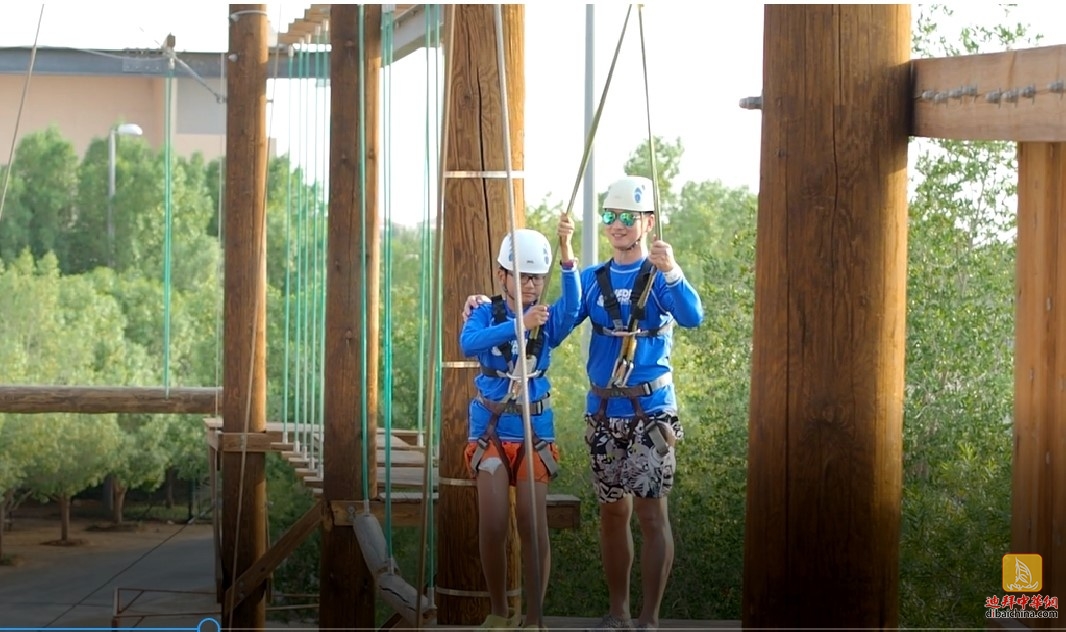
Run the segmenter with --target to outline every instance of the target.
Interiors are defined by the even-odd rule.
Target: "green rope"
[[[316,143],[321,140],[319,151],[321,157],[318,180],[321,184],[321,199],[316,196],[319,211],[316,215],[322,227],[319,243],[320,260],[318,271],[320,280],[318,297],[318,315],[317,328],[320,333],[318,349],[319,358],[318,367],[318,424],[322,429],[321,435],[324,440],[325,412],[326,337],[327,281],[328,239],[328,172],[329,158],[328,153],[329,143],[323,141],[324,137],[316,128]],[[329,52],[323,37],[320,33],[318,39],[318,49],[320,69],[315,78],[316,100],[320,92],[319,88],[320,77],[328,77]],[[316,121],[319,113],[330,102],[323,95],[323,108],[316,107]],[[329,120],[323,111],[322,126],[328,130]]]
[[[299,181],[297,211],[298,216],[296,241],[297,247],[296,259],[297,275],[296,300],[298,304],[296,330],[296,393],[294,406],[295,416],[298,424],[296,443],[301,444],[304,440],[305,425],[307,420],[304,404],[306,390],[305,351],[305,342],[307,326],[304,296],[306,292],[306,196],[305,169],[301,166],[298,171],[300,177]],[[307,51],[301,44],[299,56],[299,85],[304,85],[307,63]],[[301,89],[299,93],[299,121],[305,121],[306,90]],[[306,129],[301,129],[299,148],[302,157],[306,146]]]
[[[359,91],[360,117],[359,138],[360,218],[362,223],[361,236],[361,252],[367,253],[367,238],[366,153],[365,112],[366,108],[365,45],[365,5],[359,5],[358,23]],[[363,454],[361,459],[363,496],[364,500],[370,500],[368,462],[371,457],[377,458],[369,453],[368,428],[368,409],[365,395],[368,391],[366,370],[361,372],[361,391],[364,395],[361,399],[360,418],[363,441]],[[366,265],[361,267],[360,298],[363,317],[360,344],[361,366],[366,368],[368,355],[367,340],[367,276]]]
[[[285,246],[286,250],[284,303],[285,313],[285,321],[283,381],[282,434],[283,443],[288,441],[289,403],[290,346],[292,333],[290,317],[292,302],[292,247],[291,222],[293,208],[292,203],[292,181],[293,177],[292,160],[292,111],[293,93],[289,89],[288,102],[288,109],[289,113],[287,134],[286,138],[290,139],[290,145],[287,150],[287,169],[285,228]],[[292,78],[294,62],[292,46],[288,50],[288,77]]]
[[[170,342],[171,316],[171,289],[172,229],[173,220],[172,205],[172,134],[171,115],[172,86],[174,71],[173,62],[171,59],[164,83],[164,222],[163,301],[164,305],[163,324],[163,388],[169,393]]]
[[[391,143],[391,105],[393,33],[393,11],[386,11],[383,16],[382,31],[383,62],[385,67],[383,74],[383,134],[384,170],[383,202],[384,238],[383,251],[384,265],[382,285],[385,289],[383,298],[384,306],[383,324],[384,360],[383,408],[385,433],[385,532],[388,556],[393,558],[392,521],[392,460],[391,456],[393,387],[392,373],[393,369],[392,292],[392,226],[391,203],[391,162],[392,158]]]
[[[428,26],[432,32],[434,63],[434,115],[435,127],[438,132],[434,134],[435,149],[434,154],[438,161],[444,161],[445,157],[441,155],[441,135],[439,131],[442,127],[441,114],[441,74],[440,70],[441,46],[440,26],[443,18],[443,5],[436,4],[427,6],[427,19],[432,19]],[[427,497],[429,519],[427,526],[428,584],[435,585],[436,573],[435,530],[433,493],[427,493]],[[442,319],[438,317],[436,321],[436,346],[433,385],[436,393],[442,393],[442,382],[443,332]],[[435,397],[434,401],[432,437],[437,437],[440,442],[442,427],[442,397]],[[437,296],[432,298],[438,306],[443,305],[443,249],[437,248],[440,259],[434,272],[438,275],[437,288]],[[428,263],[432,258],[429,254],[429,224],[427,221],[427,256],[422,259]],[[425,447],[426,453],[432,455],[433,450],[432,440]],[[424,273],[424,279],[429,279],[432,272]],[[444,187],[444,182],[438,182],[437,187]],[[427,62],[427,78],[429,68]]]
[[[320,136],[318,132],[320,110],[318,80],[321,70],[321,31],[314,35],[314,72],[312,83],[314,113],[311,118],[313,143],[310,160],[313,185],[310,211],[313,219],[313,237],[311,259],[311,282],[313,290],[310,296],[311,346],[309,354],[313,389],[309,404],[312,436],[309,451],[312,469],[316,464],[316,450],[321,448],[314,439],[314,433],[323,425],[320,412],[324,395],[322,361],[322,340],[324,332],[319,325],[321,319],[320,308],[320,296],[324,290],[322,279],[324,260],[321,244],[325,231],[322,225],[320,198],[322,194],[318,158]]]

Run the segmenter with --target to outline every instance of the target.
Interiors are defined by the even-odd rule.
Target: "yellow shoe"
[[[521,615],[512,613],[510,617],[502,617],[498,615],[489,614],[481,625],[476,629],[515,629],[520,625],[521,619]]]

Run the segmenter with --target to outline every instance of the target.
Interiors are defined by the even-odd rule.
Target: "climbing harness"
[[[660,336],[671,330],[675,323],[672,319],[663,326],[640,329],[638,323],[646,317],[646,306],[656,269],[646,258],[638,271],[631,295],[638,298],[633,302],[628,325],[623,321],[620,306],[610,280],[610,261],[597,268],[596,278],[603,300],[603,304],[612,322],[612,329],[593,322],[592,326],[594,333],[607,336],[620,336],[624,338],[607,387],[590,384],[592,392],[600,398],[600,407],[592,417],[598,423],[605,423],[607,419],[606,412],[609,398],[626,398],[632,402],[634,417],[630,426],[630,433],[634,433],[637,422],[644,421],[648,434],[660,456],[665,455],[675,441],[674,431],[665,422],[649,417],[641,406],[639,398],[648,395],[672,383],[672,373],[667,373],[650,382],[628,387],[628,380],[635,367],[633,362],[638,338]]]
[[[628,325],[623,321],[620,306],[610,280],[610,260],[596,270],[596,279],[602,296],[604,308],[612,322],[612,329],[592,322],[593,333],[609,336],[624,337],[621,348],[613,369],[609,387],[625,387],[634,368],[633,358],[635,354],[637,338],[658,336],[672,329],[674,323],[673,319],[661,327],[654,327],[647,329],[639,329],[639,322],[646,317],[646,305],[656,270],[650,260],[645,259],[638,272],[631,296],[639,297],[632,304],[632,308]]]
[[[482,375],[511,379],[511,386],[507,398],[501,401],[495,401],[478,394],[477,401],[491,413],[486,429],[477,440],[477,446],[471,458],[470,470],[476,478],[477,469],[490,444],[496,447],[511,484],[515,484],[517,479],[517,468],[525,456],[526,447],[523,442],[516,456],[514,471],[509,463],[501,441],[495,429],[502,414],[522,414],[522,406],[516,401],[522,381],[521,375],[514,372],[515,364],[510,341],[497,346],[508,365],[509,371],[504,372],[481,365]],[[533,449],[540,457],[553,480],[558,474],[559,466],[550,449],[550,443],[540,438],[531,429]],[[543,372],[535,370],[544,341],[544,335],[530,340],[526,347],[527,354],[525,360],[529,379],[539,376]],[[491,298],[493,324],[505,323],[508,319],[505,300],[500,294]],[[536,416],[552,408],[549,394],[542,399],[530,402],[530,416]]]

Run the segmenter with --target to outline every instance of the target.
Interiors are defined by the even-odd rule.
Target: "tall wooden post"
[[[765,8],[761,184],[759,199],[744,585],[742,620],[747,627],[894,627],[898,617],[898,554],[901,513],[907,203],[906,177],[910,103],[910,10],[908,5],[769,5]]]
[[[1066,389],[1066,343],[1066,304],[1066,203],[1066,143],[1021,142],[1018,154],[1019,183],[1018,194],[1017,288],[1016,321],[1014,447],[1012,477],[1012,553],[1039,553],[1043,559],[1043,586],[1038,593],[1062,598],[1066,593],[1066,483]],[[1047,627],[1055,620],[1026,620],[1030,627]]]
[[[266,235],[265,208],[267,153],[266,113],[267,61],[268,57],[266,4],[233,4],[229,6],[229,53],[227,65],[227,145],[224,237],[225,251],[225,345],[223,427],[225,433],[264,432],[266,427]],[[223,583],[226,589],[266,551],[266,505],[265,452],[225,452],[222,456],[223,491],[222,554]],[[222,627],[229,628],[262,629],[265,625],[265,584],[244,588],[237,586],[238,604],[222,603]]]
[[[331,58],[330,209],[328,221],[325,386],[324,498],[327,503],[364,498],[364,482],[371,498],[377,495],[376,460],[376,421],[378,405],[378,359],[379,227],[377,193],[378,72],[381,65],[381,5],[331,5]],[[333,511],[325,519],[322,543],[319,626],[324,629],[366,629],[375,627],[375,582],[363,558],[350,521],[335,525]],[[366,410],[366,429],[364,434],[362,411]],[[362,53],[360,49],[360,27],[363,31]]]
[[[462,355],[458,345],[461,304],[467,295],[494,288],[497,248],[510,227],[506,181],[498,175],[505,169],[501,102],[493,5],[454,5],[455,33],[454,49],[445,51],[451,65],[452,85],[445,170],[454,173],[444,181],[444,237],[443,381],[438,523],[437,617],[441,624],[467,625],[480,623],[489,612],[486,588],[480,564],[476,488],[462,483],[471,482],[463,452],[468,437],[468,405],[475,392],[472,384],[477,370]],[[503,5],[508,111],[513,170],[520,171],[524,163],[524,6]],[[516,592],[519,586],[519,548],[511,545],[508,556],[508,587]],[[520,218],[524,217],[524,188],[515,180],[515,202]],[[513,520],[509,541],[517,542]]]

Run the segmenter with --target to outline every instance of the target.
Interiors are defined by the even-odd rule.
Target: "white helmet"
[[[518,229],[514,232],[517,243],[517,253],[520,258],[518,268],[519,274],[547,274],[550,270],[552,259],[552,248],[547,238],[537,231],[530,229]],[[512,272],[516,271],[513,264],[514,254],[511,243],[511,234],[507,233],[502,241],[498,257],[498,263],[505,269]]]
[[[652,181],[648,178],[637,176],[628,176],[610,184],[603,205],[605,209],[651,213],[655,211],[654,191]]]

